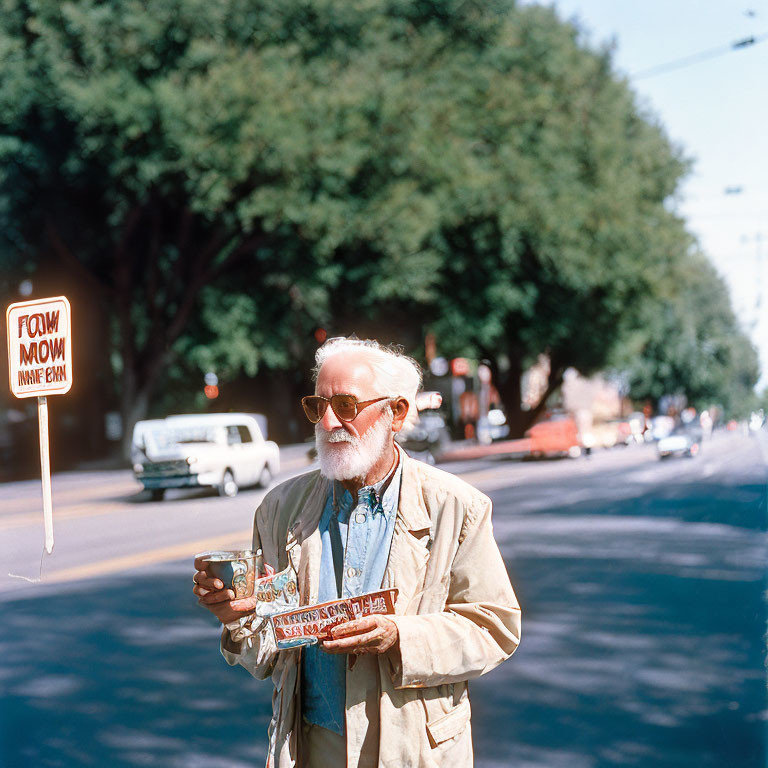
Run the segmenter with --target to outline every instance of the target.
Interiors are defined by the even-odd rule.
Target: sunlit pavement
[[[524,609],[523,643],[514,658],[471,686],[477,766],[580,768],[610,766],[763,767],[766,762],[765,600],[767,435],[718,434],[696,459],[658,461],[651,445],[597,453],[588,458],[548,462],[474,461],[445,465],[493,497],[495,531]],[[147,502],[127,473],[76,473],[54,477],[55,550],[43,560],[43,583],[23,581],[38,577],[42,540],[38,485],[26,483],[0,485],[0,692],[0,766],[146,766],[233,768],[262,764],[271,685],[252,680],[242,669],[229,669],[218,654],[216,621],[197,606],[191,594],[190,556],[198,545],[214,541],[245,545],[253,510],[264,492],[250,490],[231,500],[204,493],[176,492],[164,503]],[[302,452],[286,464],[289,474],[303,469]]]

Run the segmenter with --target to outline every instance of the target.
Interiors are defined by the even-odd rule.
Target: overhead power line
[[[747,37],[736,41],[728,45],[715,48],[640,71],[631,75],[632,79],[642,79],[655,76],[686,67],[761,43],[768,39],[768,32],[760,35]]]

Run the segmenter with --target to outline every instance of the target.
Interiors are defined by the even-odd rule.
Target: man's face
[[[329,478],[341,480],[364,477],[387,450],[393,439],[391,411],[386,407],[386,400],[368,406],[359,412],[356,418],[350,422],[340,421],[329,406],[320,422],[316,424],[316,441],[322,473]],[[335,394],[352,394],[361,402],[392,394],[378,391],[373,371],[367,361],[365,353],[341,352],[329,358],[323,365],[319,373],[316,388],[316,394],[328,398]]]

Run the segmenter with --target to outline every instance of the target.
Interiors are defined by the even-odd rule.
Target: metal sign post
[[[12,394],[18,398],[37,397],[45,540],[45,549],[49,555],[54,548],[47,395],[64,394],[72,387],[71,317],[70,305],[65,296],[10,304],[6,310],[10,387]]]
[[[46,553],[51,554],[54,543],[52,508],[52,501],[50,468],[47,396],[41,396],[37,398],[38,404],[39,434],[43,503],[45,542]]]

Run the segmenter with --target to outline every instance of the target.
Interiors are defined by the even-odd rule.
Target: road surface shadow
[[[710,480],[707,484],[669,483],[618,504],[597,491],[594,504],[560,504],[516,515],[514,505],[526,487],[492,493],[496,507],[495,529],[524,611],[523,643],[513,659],[471,685],[477,768],[607,768],[613,766],[668,768],[764,768],[766,756],[765,659],[765,582],[764,485],[757,475],[737,485]],[[229,668],[218,653],[218,624],[192,598],[189,563],[176,563],[129,575],[39,589],[24,599],[3,598],[0,637],[0,764],[9,768],[162,765],[168,768],[238,768],[263,764],[272,685],[254,680],[241,668]]]
[[[43,597],[1,602],[4,626],[0,635],[0,684],[3,690],[0,719],[0,764],[9,768],[36,766],[145,766],[237,768],[263,764],[270,705],[270,684],[257,684],[243,669],[230,669],[219,654],[217,621],[198,606],[191,592],[191,571],[187,564],[175,564],[149,574],[107,578],[54,588]]]
[[[483,765],[552,768],[606,768],[610,766],[725,768],[765,768],[766,752],[765,595],[768,548],[765,533],[765,496],[764,469],[743,478],[743,483],[671,481],[616,502],[605,488],[595,488],[596,501],[562,504],[514,516],[514,502],[528,491],[525,487],[491,493],[497,511],[493,524],[524,610],[522,645],[511,661],[471,684],[475,744],[481,747]]]

